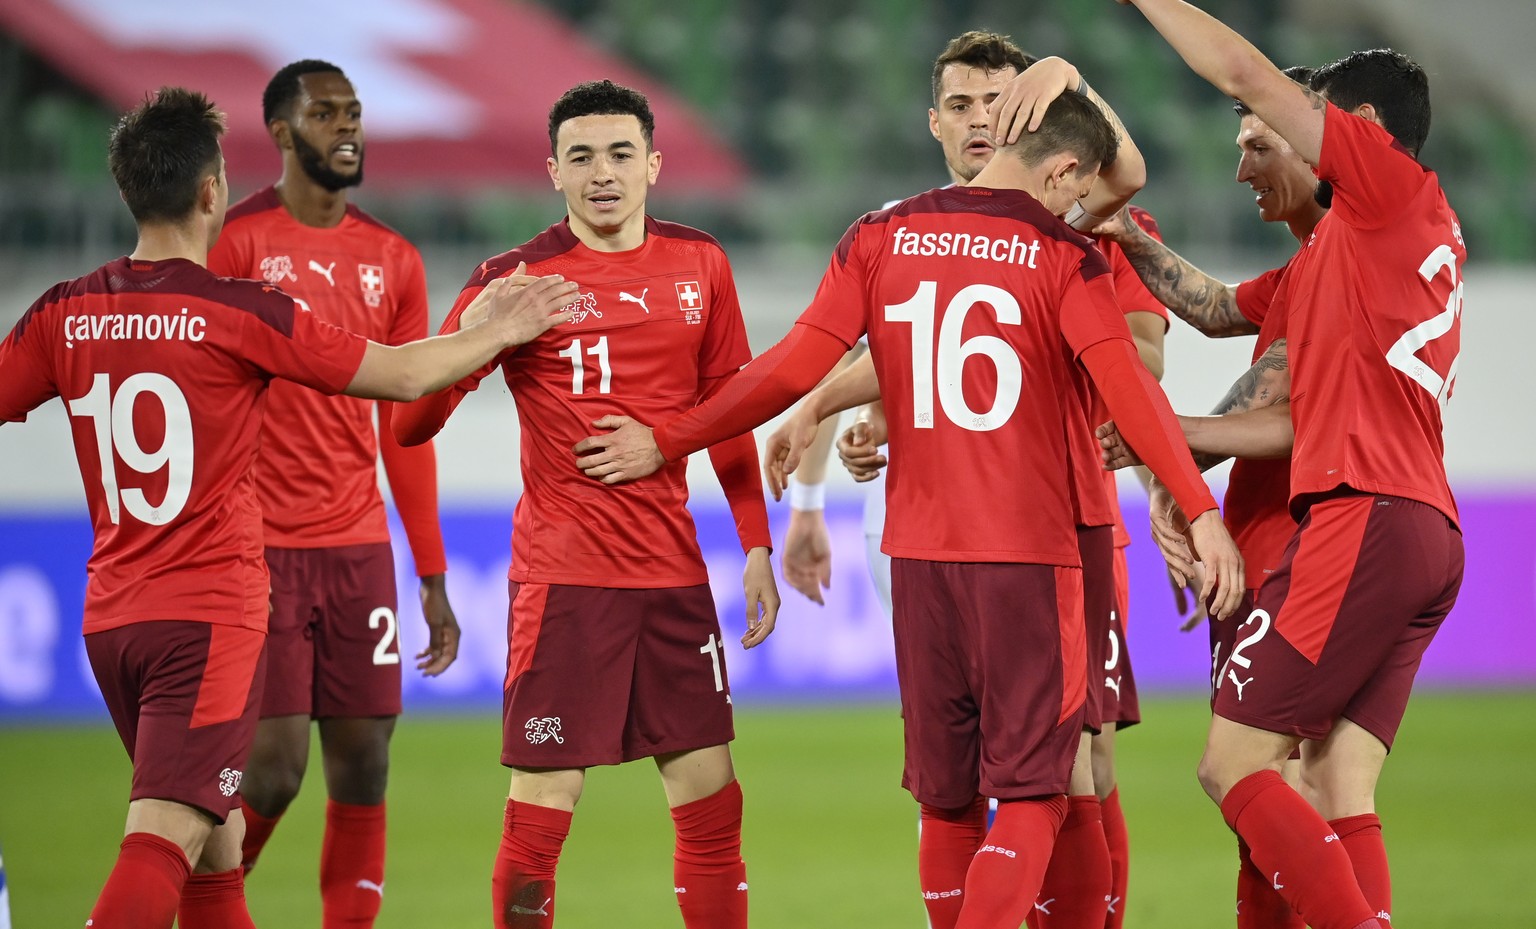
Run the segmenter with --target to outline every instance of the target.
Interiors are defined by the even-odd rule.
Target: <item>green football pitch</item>
[[[740,711],[735,756],[746,796],[745,846],[754,925],[761,927],[924,926],[915,880],[916,806],[899,787],[900,724],[893,707],[779,708]],[[1459,926],[1529,929],[1536,904],[1536,692],[1425,693],[1416,697],[1378,792],[1394,873],[1394,924],[1400,928]],[[500,827],[506,780],[498,764],[498,718],[417,716],[404,719],[395,736],[387,891],[379,927],[482,927],[490,924],[489,874]],[[0,728],[0,831],[16,929],[81,926],[115,856],[125,804],[129,768],[112,731],[96,727]],[[1192,776],[1207,716],[1203,699],[1188,697],[1147,700],[1144,725],[1123,734],[1120,743],[1121,788],[1133,846],[1126,926],[1132,929],[1181,929],[1232,926],[1235,843]],[[564,927],[679,927],[670,874],[671,825],[652,765],[593,770],[560,865],[558,919]],[[258,926],[318,927],[317,867],[323,797],[316,750],[309,779],[251,877],[247,890]]]

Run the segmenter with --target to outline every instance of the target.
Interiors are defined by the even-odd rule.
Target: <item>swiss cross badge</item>
[[[363,264],[359,264],[358,268],[361,288],[366,304],[370,307],[379,307],[385,292],[384,275],[384,270],[382,266]]]
[[[682,281],[674,284],[677,293],[680,311],[684,314],[687,324],[701,324],[703,307],[702,292],[697,281]]]

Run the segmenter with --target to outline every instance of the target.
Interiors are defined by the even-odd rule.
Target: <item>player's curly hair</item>
[[[583,82],[565,92],[549,110],[548,129],[552,154],[556,154],[557,135],[560,125],[571,119],[591,115],[633,115],[638,120],[647,149],[652,148],[655,119],[645,95],[631,88],[616,84],[610,80]]]
[[[1311,78],[1311,87],[1341,109],[1350,111],[1364,104],[1373,104],[1384,128],[1416,158],[1429,133],[1431,113],[1428,79],[1422,67],[1407,56],[1389,47],[1355,52],[1318,69]]]
[[[345,78],[345,74],[340,67],[326,61],[315,59],[304,59],[288,64],[275,73],[264,89],[262,101],[264,123],[269,124],[275,119],[287,118],[289,109],[302,93],[301,78],[306,75],[317,73],[333,73]]]
[[[1036,58],[1020,49],[1008,36],[993,32],[972,30],[951,39],[935,60],[932,72],[932,95],[937,105],[943,71],[951,64],[959,64],[982,69],[990,73],[1010,67],[1021,73],[1036,62]]]
[[[174,222],[186,218],[195,205],[199,185],[205,177],[219,172],[222,161],[219,138],[225,130],[225,115],[202,93],[170,85],[147,97],[143,103],[122,117],[111,132],[108,150],[109,168],[126,205],[137,222]]]

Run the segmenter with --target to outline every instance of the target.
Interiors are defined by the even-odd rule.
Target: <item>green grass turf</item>
[[[899,787],[900,727],[892,707],[746,710],[739,714],[736,757],[747,800],[745,835],[754,924],[759,927],[923,926],[915,879],[915,805]],[[1395,874],[1394,924],[1400,928],[1458,926],[1529,928],[1536,905],[1536,802],[1536,692],[1418,695],[1378,793]],[[498,764],[498,719],[422,717],[405,719],[395,737],[388,890],[380,928],[489,926],[489,873],[500,826],[506,778]],[[0,830],[17,929],[81,925],[114,859],[128,783],[128,765],[112,731],[95,727],[0,728]],[[1120,747],[1122,793],[1134,846],[1128,929],[1178,929],[1231,926],[1234,842],[1192,777],[1207,714],[1201,698],[1158,698],[1144,704],[1148,724],[1123,734]],[[670,820],[653,766],[646,762],[592,772],[560,869],[560,927],[680,927],[670,887]],[[263,927],[318,927],[317,866],[323,791],[317,766],[248,885],[255,921]]]

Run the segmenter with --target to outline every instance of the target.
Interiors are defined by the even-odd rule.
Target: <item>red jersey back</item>
[[[345,388],[360,367],[366,342],[320,321],[276,288],[249,281],[222,279],[186,259],[139,263],[123,257],[80,279],[56,285],[29,309],[0,348],[0,421],[21,421],[32,408],[57,395],[64,398],[95,532],[94,548],[88,565],[84,625],[86,634],[140,621],[175,619],[266,629],[269,592],[252,471],[269,379],[280,376],[332,394]]]
[[[324,229],[299,223],[283,206],[270,186],[247,197],[229,211],[223,231],[209,257],[209,268],[219,275],[263,280],[301,299],[318,318],[381,344],[398,345],[426,337],[428,330],[428,305],[423,265],[418,251],[400,235],[351,204],[339,225]],[[378,443],[374,426],[374,400],[342,396],[328,397],[300,385],[279,381],[271,386],[255,481],[262,506],[266,544],[279,547],[316,548],[389,541],[389,533],[377,476]]]
[[[888,512],[883,549],[892,556],[931,560],[1079,565],[1067,451],[1068,431],[1087,428],[1073,398],[1078,354],[1098,341],[1131,338],[1114,299],[1108,265],[1092,244],[1022,191],[963,187],[931,191],[862,218],[843,237],[811,305],[799,320],[853,344],[866,329],[886,408],[892,448],[887,487]]]
[[[1460,228],[1435,174],[1416,161],[1381,127],[1328,105],[1318,174],[1335,188],[1332,206],[1286,274],[1275,301],[1287,309],[1295,434],[1291,487],[1294,504],[1305,505],[1303,498],[1345,486],[1364,492],[1401,496],[1434,506],[1454,522],[1458,516],[1443,464],[1442,409],[1453,390],[1459,356],[1465,249]]]
[[[1223,508],[1223,518],[1244,559],[1246,588],[1257,589],[1276,569],[1297,525],[1289,510],[1291,462],[1289,458],[1275,459],[1235,459],[1231,468]],[[1271,310],[1272,302],[1290,263],[1237,286],[1236,301],[1239,311],[1251,319],[1259,320],[1260,328],[1251,359],[1255,363],[1277,339],[1285,337],[1286,310],[1282,307]]]
[[[517,405],[524,490],[514,513],[510,578],[514,581],[616,588],[686,587],[708,581],[693,521],[687,509],[686,461],[670,463],[648,478],[608,487],[577,470],[570,448],[593,431],[591,423],[607,415],[625,415],[647,423],[664,422],[696,405],[704,382],[733,373],[752,358],[726,253],[705,232],[647,217],[645,244],[626,252],[596,252],[583,245],[563,220],[522,246],[484,262],[471,277],[443,326],[445,333],[456,330],[459,315],[489,282],[512,273],[523,260],[530,275],[560,274],[580,285],[574,319],[511,351],[454,387],[459,397],[500,366]]]

